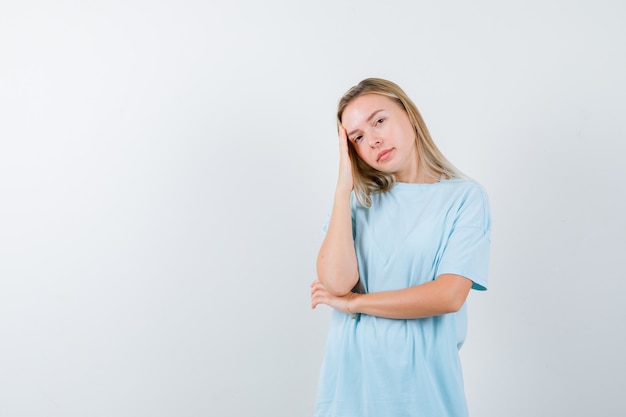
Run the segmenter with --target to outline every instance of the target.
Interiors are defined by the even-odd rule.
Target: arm
[[[313,309],[319,304],[326,304],[340,311],[352,313],[362,313],[381,317],[402,319],[426,317],[454,312],[462,307],[473,284],[476,283],[476,289],[486,289],[491,222],[488,203],[483,190],[479,187],[472,187],[464,197],[458,212],[455,229],[448,241],[447,246],[438,268],[441,272],[434,281],[400,290],[365,294],[350,294],[339,298],[325,289],[324,283],[316,282],[312,283],[311,299]]]
[[[361,313],[369,315],[395,319],[406,319],[421,318],[446,314],[458,311],[463,305],[468,295],[472,285],[472,281],[460,275],[448,274],[442,274],[435,280],[416,286],[398,290],[364,294],[350,294],[339,297],[333,295],[327,291],[323,284],[318,281],[313,283],[311,294],[313,309],[319,304],[326,304],[338,310],[348,313]]]
[[[348,153],[347,136],[344,128],[340,126],[339,133],[340,163],[338,181],[328,229],[317,257],[317,275],[319,280],[330,294],[338,296],[348,294],[356,284],[359,278],[357,261],[352,232],[350,197],[353,185],[351,165]]]

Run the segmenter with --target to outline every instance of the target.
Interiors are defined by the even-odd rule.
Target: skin
[[[352,232],[350,196],[353,186],[352,171],[348,149],[348,140],[352,143],[358,155],[370,166],[384,172],[394,174],[398,182],[417,183],[434,183],[433,175],[419,165],[414,130],[404,109],[386,96],[375,94],[366,94],[353,99],[346,107],[342,115],[342,125],[339,129],[339,172],[332,212],[327,232],[319,252],[317,262],[318,279],[311,284],[311,307],[315,308],[321,303],[346,313],[360,313],[387,318],[402,319],[420,318],[456,312],[462,307],[471,289],[472,281],[462,276],[451,274],[442,274],[432,281],[416,286],[398,290],[364,294],[351,293],[359,278],[357,261]]]
[[[432,178],[427,180],[423,177],[423,173],[418,165],[417,152],[414,129],[405,111],[396,103],[387,97],[375,94],[368,94],[356,98],[346,106],[342,116],[342,123],[347,135],[348,139],[353,145],[360,158],[370,166],[380,171],[395,174],[397,182],[433,182]]]

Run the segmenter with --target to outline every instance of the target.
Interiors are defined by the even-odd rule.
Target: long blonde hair
[[[390,81],[378,78],[368,78],[348,90],[339,101],[337,115],[338,129],[341,125],[343,113],[347,105],[353,100],[360,96],[367,94],[378,94],[388,97],[398,104],[405,110],[414,129],[417,148],[418,163],[438,179],[442,176],[449,178],[464,178],[463,174],[447,160],[434,143],[426,126],[416,106],[399,86]],[[384,192],[390,190],[395,182],[394,176],[377,170],[366,164],[357,154],[349,140],[349,152],[352,165],[355,196],[360,204],[365,207],[371,207],[371,200],[370,193],[375,192]]]

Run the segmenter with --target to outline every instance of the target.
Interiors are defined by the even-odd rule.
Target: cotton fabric
[[[349,315],[335,310],[332,315],[318,387],[315,417],[462,417],[468,415],[458,351],[464,343],[467,329],[467,314],[465,304],[459,312],[420,319],[398,320],[360,314],[354,319]],[[487,289],[487,277],[491,222],[487,197],[481,186],[470,180],[451,179],[432,184],[396,183],[389,192],[372,194],[372,207],[363,208],[352,198],[353,233],[361,280],[367,292],[394,290],[417,285],[436,279],[441,274],[459,274],[473,281],[472,288],[482,290]]]

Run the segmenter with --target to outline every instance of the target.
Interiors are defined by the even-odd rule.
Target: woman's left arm
[[[421,318],[446,314],[458,311],[463,305],[472,286],[472,281],[462,276],[453,274],[442,274],[434,280],[420,285],[398,290],[361,294],[353,293],[339,297],[331,295],[319,281],[315,281],[312,285],[311,295],[312,309],[321,304],[325,304],[335,309],[348,313],[361,313],[373,316],[396,319],[408,319]]]

